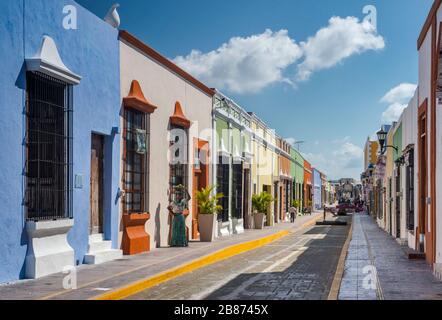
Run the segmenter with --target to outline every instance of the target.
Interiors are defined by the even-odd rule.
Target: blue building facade
[[[68,261],[75,265],[83,263],[90,247],[91,229],[91,166],[93,135],[103,142],[99,166],[103,189],[100,193],[100,232],[106,240],[111,241],[114,249],[118,246],[120,139],[119,120],[121,105],[119,71],[119,52],[118,31],[73,1],[67,0],[1,0],[0,5],[0,59],[2,67],[0,78],[0,177],[2,212],[0,216],[0,283],[11,281],[27,277],[33,278],[59,271],[60,267]],[[31,74],[63,85],[69,93],[58,99],[70,107],[63,114],[69,114],[69,121],[63,120],[59,134],[62,145],[62,152],[48,151],[41,146],[44,134],[43,120],[36,127],[32,119],[32,95],[38,101],[43,93],[29,93]],[[48,152],[55,152],[54,159],[65,159],[60,174],[41,172]],[[39,121],[43,119],[43,113],[49,118],[47,109],[52,105],[47,101],[33,103],[39,105],[44,104],[38,116]],[[31,171],[38,171],[39,182],[37,190],[32,175]],[[39,203],[40,209],[32,212],[30,203]],[[56,189],[63,194],[58,198],[50,193]],[[31,127],[40,132],[37,138],[33,137]],[[50,204],[54,206],[52,215],[47,209]],[[51,143],[50,148],[57,150],[57,143]],[[46,239],[43,248],[39,247],[42,239]],[[64,232],[68,235],[64,238],[57,236]],[[41,202],[51,203],[42,208]],[[41,147],[33,146],[37,140]],[[39,164],[32,167],[36,158]],[[52,269],[54,264],[58,264],[57,270]],[[32,155],[38,148],[38,155]],[[43,183],[51,184],[51,189]]]
[[[313,205],[314,209],[318,210],[322,208],[322,187],[321,174],[317,169],[313,168]]]

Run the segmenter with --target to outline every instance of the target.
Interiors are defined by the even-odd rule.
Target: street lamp
[[[388,134],[382,127],[377,133],[377,135],[381,150],[381,154],[383,155],[388,147],[392,148],[396,150],[396,152],[398,152],[398,148],[394,146],[386,145],[385,147],[387,135]]]

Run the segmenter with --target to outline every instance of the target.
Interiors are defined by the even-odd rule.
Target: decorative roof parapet
[[[177,101],[175,105],[175,108],[174,113],[170,118],[170,123],[174,125],[180,126],[186,129],[189,129],[191,125],[191,121],[188,119],[186,117],[183,112],[180,102]]]
[[[130,107],[142,112],[152,114],[158,107],[149,102],[145,97],[138,81],[134,79],[131,84],[129,95],[123,99],[123,103],[125,107]]]
[[[50,36],[44,35],[42,41],[41,46],[39,50],[35,56],[26,60],[26,67],[28,71],[39,72],[43,73],[72,85],[76,85],[79,84],[82,78],[78,75],[69,70],[63,62],[61,58],[54,40]]]

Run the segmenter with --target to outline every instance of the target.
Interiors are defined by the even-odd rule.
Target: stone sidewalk
[[[188,248],[159,248],[148,253],[128,257],[99,265],[81,265],[76,268],[77,286],[75,290],[63,290],[63,284],[66,274],[61,273],[34,280],[23,280],[12,284],[0,285],[0,300],[32,300],[49,299],[78,300],[89,299],[127,285],[136,281],[150,277],[228,247],[266,237],[284,230],[293,231],[322,217],[322,213],[316,212],[311,215],[298,217],[294,224],[286,223],[281,223],[263,230],[247,230],[242,234],[218,239],[211,243],[191,242]]]
[[[353,225],[352,238],[346,259],[344,276],[341,285],[339,300],[442,300],[442,283],[433,276],[430,266],[424,261],[408,260],[404,248],[399,244],[388,234],[378,227],[374,220],[366,214],[354,214],[353,219]]]

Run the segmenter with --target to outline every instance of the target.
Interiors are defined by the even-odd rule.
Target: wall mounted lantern
[[[381,152],[382,156],[385,152],[388,147],[392,148],[397,152],[398,152],[398,148],[394,146],[386,145],[387,132],[381,128],[377,133],[378,140],[380,144],[381,150]]]

